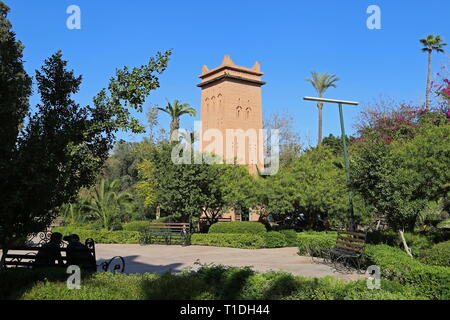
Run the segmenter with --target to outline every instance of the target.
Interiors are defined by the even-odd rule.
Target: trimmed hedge
[[[330,249],[335,246],[336,242],[336,238],[337,236],[336,232],[302,232],[297,234],[299,251],[298,252],[299,255],[309,255],[310,251],[314,251]]]
[[[289,247],[297,247],[299,243],[298,240],[298,236],[296,231],[292,230],[281,230],[280,233],[282,233],[284,235],[286,242],[286,246]]]
[[[47,270],[9,270],[0,272],[0,297],[7,299],[42,300],[203,300],[207,299],[216,300],[322,300],[326,299],[347,300],[378,300],[423,299],[419,291],[410,286],[404,286],[398,283],[382,279],[380,290],[371,290],[366,287],[366,281],[348,282],[340,280],[330,276],[320,279],[301,277],[283,272],[274,272],[258,273],[247,267],[202,266],[198,271],[186,271],[176,274],[167,273],[163,275],[147,274],[142,275],[136,274],[127,275],[123,274],[106,273],[84,274],[80,290],[68,290],[66,283],[66,276],[62,270],[55,272]],[[5,287],[13,291],[5,295]]]
[[[265,247],[265,242],[263,236],[255,234],[235,234],[217,233],[215,234],[193,234],[191,237],[191,244],[194,245],[215,246],[218,247],[229,247],[251,249],[256,249]]]
[[[131,221],[131,222],[123,224],[123,230],[128,231],[132,231],[143,232],[149,225],[150,221]]]
[[[423,251],[419,259],[423,263],[431,265],[442,266],[450,267],[450,241],[446,241],[435,245],[430,249]]]
[[[84,242],[86,239],[91,238],[97,243],[108,244],[139,244],[140,233],[136,231],[127,231],[123,230],[119,231],[95,230],[80,229],[72,227],[56,227],[52,231],[61,233],[64,235],[75,234],[79,235],[81,242]]]
[[[411,258],[401,250],[387,245],[367,245],[365,249],[365,257],[368,263],[379,266],[381,270],[381,275],[383,278],[396,281],[404,285],[411,285],[417,288],[418,292],[431,299],[441,299],[446,300],[450,299],[450,267],[434,266],[424,264],[417,260]]]
[[[262,234],[267,232],[266,228],[262,223],[256,222],[251,222],[245,221],[247,222],[221,222],[213,224],[209,229],[208,233],[216,233],[237,234]]]
[[[272,232],[267,232],[263,234],[262,234],[264,241],[264,247],[267,248],[279,248],[284,247],[288,244],[287,243],[285,235],[279,232],[271,231]]]

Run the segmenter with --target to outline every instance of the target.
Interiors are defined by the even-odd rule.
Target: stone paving
[[[299,256],[296,248],[256,249],[258,250],[200,246],[187,246],[189,247],[158,245],[112,244],[97,244],[96,253],[98,262],[117,256],[123,256],[126,262],[126,273],[152,273],[179,272],[186,267],[195,269],[200,266],[195,263],[235,266],[250,266],[255,270],[259,271],[280,270],[289,272],[295,275],[311,277],[322,277],[330,275],[341,279],[350,280],[365,278],[362,274],[343,274],[335,272],[330,266],[313,262],[310,257]]]

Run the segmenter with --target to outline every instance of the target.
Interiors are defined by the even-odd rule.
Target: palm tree
[[[322,98],[325,92],[328,88],[332,87],[336,88],[335,82],[341,80],[335,76],[337,75],[331,74],[326,73],[320,74],[312,70],[311,74],[311,78],[307,78],[306,81],[310,82],[315,89],[319,98]],[[318,144],[320,145],[322,142],[322,113],[323,103],[319,101],[317,105],[319,113]]]
[[[92,197],[89,204],[86,206],[94,215],[100,219],[104,228],[111,229],[118,218],[119,218],[120,212],[123,208],[125,203],[131,199],[131,195],[127,192],[123,192],[119,190],[119,180],[110,181],[103,179],[100,181],[93,191]]]
[[[420,41],[424,46],[422,49],[423,52],[428,52],[428,72],[427,76],[426,95],[426,107],[428,110],[429,106],[429,93],[431,89],[431,75],[432,55],[433,51],[440,52],[444,52],[443,47],[447,45],[448,44],[441,42],[444,40],[439,36],[430,35],[426,38],[422,39],[420,39]]]
[[[157,109],[162,111],[166,113],[170,116],[172,120],[170,126],[170,135],[173,140],[172,134],[173,136],[174,131],[179,129],[180,126],[179,119],[182,115],[187,114],[191,116],[196,116],[196,112],[194,108],[193,108],[188,104],[183,104],[178,100],[174,100],[173,104],[168,101],[167,102],[167,106],[163,108],[159,107]]]
[[[69,204],[64,204],[60,209],[61,214],[64,218],[65,223],[72,226],[76,225],[80,223],[84,220],[83,211],[82,212],[83,206],[81,203],[67,203]]]

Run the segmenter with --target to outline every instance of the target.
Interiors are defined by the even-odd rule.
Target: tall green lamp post
[[[311,97],[304,97],[304,100],[328,103],[333,103],[338,104],[339,108],[340,120],[342,140],[344,158],[344,162],[346,173],[348,185],[352,184],[351,183],[351,178],[348,157],[348,151],[347,147],[345,129],[344,125],[343,110],[342,105],[353,105],[355,106],[360,104],[358,102],[338,100],[321,98]],[[356,228],[354,216],[353,201],[353,195],[351,189],[349,189],[349,208],[351,227],[354,231]]]

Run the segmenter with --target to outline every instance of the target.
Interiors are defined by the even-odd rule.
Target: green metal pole
[[[346,137],[344,124],[343,111],[342,105],[340,102],[339,104],[340,121],[341,127],[342,141],[343,145],[344,161],[348,185],[350,185],[351,181],[350,169],[349,168],[348,153],[346,141]],[[354,217],[353,202],[353,197],[352,192],[353,191],[349,190],[349,207],[350,219],[351,227],[354,231],[356,229]]]

